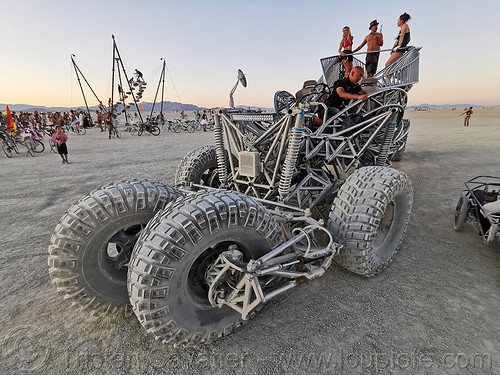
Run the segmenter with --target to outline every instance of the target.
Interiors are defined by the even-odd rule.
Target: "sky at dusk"
[[[374,18],[380,22],[384,36],[384,48],[390,48],[399,30],[396,24],[399,15],[405,12],[410,14],[411,45],[422,47],[420,61],[420,82],[409,92],[409,104],[460,104],[500,105],[500,38],[496,29],[500,12],[500,0],[470,1],[323,1],[267,0],[227,1],[191,0],[95,1],[17,0],[3,3],[0,15],[2,42],[0,65],[0,103],[74,107],[84,104],[70,60],[71,54],[99,97],[105,102],[111,92],[112,38],[113,33],[129,76],[137,67],[149,84],[142,100],[152,102],[164,58],[168,65],[165,99],[206,107],[227,106],[229,93],[236,80],[238,68],[247,75],[248,88],[239,87],[234,96],[236,105],[273,107],[273,94],[280,89],[295,93],[305,80],[319,78],[321,74],[320,58],[337,54],[343,26],[350,26],[356,48],[369,32],[368,25]],[[380,70],[389,56],[387,52],[380,57]],[[97,105],[96,101],[90,96],[88,105]]]

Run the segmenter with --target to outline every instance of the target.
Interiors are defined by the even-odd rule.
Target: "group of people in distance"
[[[380,49],[384,44],[384,36],[378,32],[378,24],[377,20],[373,20],[369,25],[370,32],[356,49],[352,50],[354,38],[351,34],[351,29],[346,25],[342,30],[342,39],[340,40],[339,53],[342,57],[342,62],[345,69],[345,76],[348,77],[352,69],[352,63],[354,59],[352,54],[357,52],[367,44],[366,63],[366,73],[367,77],[371,77],[376,73],[380,54]],[[391,64],[402,56],[406,51],[410,38],[410,28],[407,24],[411,17],[408,13],[403,13],[398,19],[397,25],[401,28],[392,48],[391,55],[385,64],[386,67]]]

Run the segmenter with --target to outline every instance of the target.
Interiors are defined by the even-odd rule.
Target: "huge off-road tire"
[[[244,261],[256,259],[282,243],[282,234],[272,215],[259,203],[247,196],[236,192],[219,190],[210,192],[204,191],[187,196],[185,200],[174,203],[158,214],[150,221],[140,237],[133,252],[129,268],[128,285],[130,300],[134,312],[145,329],[166,343],[176,346],[187,346],[210,342],[218,338],[229,334],[244,322],[239,313],[227,306],[220,308],[211,306],[207,298],[208,287],[205,275],[207,269],[223,251],[233,244],[242,252]]]
[[[403,239],[408,224],[412,206],[413,192],[411,181],[405,173],[389,167],[363,167],[354,172],[341,187],[332,207],[330,214],[328,226],[335,238],[343,247],[336,259],[338,263],[347,269],[355,273],[366,276],[374,276],[386,268],[392,261]]]
[[[218,178],[216,148],[212,145],[206,145],[193,149],[185,156],[183,158],[177,167],[175,181],[176,186],[187,186],[192,183],[199,184],[215,188],[220,186],[220,182]]]
[[[50,276],[59,293],[75,305],[88,310],[93,316],[116,316],[126,311],[129,303],[126,285],[128,264],[133,247],[141,231],[156,212],[181,195],[178,191],[168,186],[154,182],[125,181],[110,184],[95,190],[83,197],[68,210],[58,223],[51,238],[48,262]]]
[[[463,228],[466,222],[469,208],[469,200],[466,193],[462,192],[457,204],[455,212],[454,223],[454,229],[457,231],[461,231]]]

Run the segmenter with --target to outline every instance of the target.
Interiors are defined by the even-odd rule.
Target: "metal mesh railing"
[[[374,75],[377,80],[380,87],[385,87],[405,85],[410,85],[418,82],[419,76],[419,52],[420,48],[412,47],[407,47],[410,49],[403,54],[400,58]],[[335,81],[344,77],[345,69],[342,63],[341,56],[337,55],[320,59],[323,71],[323,75],[318,81],[332,86]],[[353,66],[360,66],[364,68],[365,64],[354,56],[353,61]]]
[[[380,87],[384,87],[413,84],[418,82],[419,78],[419,52],[420,48],[409,47],[410,49],[394,62],[377,73],[374,76],[378,81]]]
[[[320,59],[323,71],[323,76],[317,81],[320,83],[327,83],[330,87],[339,79],[344,78],[345,74],[345,69],[342,63],[342,56],[333,56]],[[360,66],[364,68],[365,64],[357,58],[353,57],[353,66]]]

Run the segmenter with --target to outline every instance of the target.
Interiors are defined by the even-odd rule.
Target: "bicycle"
[[[154,136],[158,136],[160,133],[160,129],[158,126],[150,124],[151,123],[142,123],[137,125],[136,125],[134,129],[131,130],[132,134],[134,134],[136,129],[139,137],[140,136],[145,132],[145,131],[149,133]]]
[[[44,129],[45,134],[47,134],[49,138],[49,143],[51,153],[52,152],[57,153],[57,142],[52,139],[52,136],[55,132],[53,128],[49,128],[51,129]]]
[[[86,129],[78,122],[74,123],[73,122],[70,126],[70,129],[78,135],[85,135],[86,133]]]
[[[189,122],[182,122],[182,120],[176,119],[174,124],[173,129],[175,133],[178,133],[184,130],[184,131],[188,131],[189,133],[193,133],[196,129],[194,125]]]
[[[5,144],[6,149],[10,150],[14,150],[15,154],[19,154],[18,144],[22,144],[22,140],[17,136],[9,133],[1,129],[0,132],[0,137]]]
[[[81,127],[79,123],[71,123],[70,125],[66,124],[65,123],[62,127],[63,132],[66,132],[64,133],[71,131],[77,134],[78,135],[82,135],[86,134],[86,129],[82,127]]]
[[[4,139],[2,139],[2,149],[5,154],[8,158],[12,158],[12,148],[10,144]]]
[[[108,122],[109,132],[109,139],[111,139],[113,135],[114,136],[119,139],[120,138],[119,131],[116,125],[112,122]]]
[[[28,150],[27,155],[36,156],[33,154],[43,152],[45,149],[45,145],[38,138],[37,132],[32,131],[34,130],[29,127],[22,129],[20,135],[23,139],[23,143]]]

